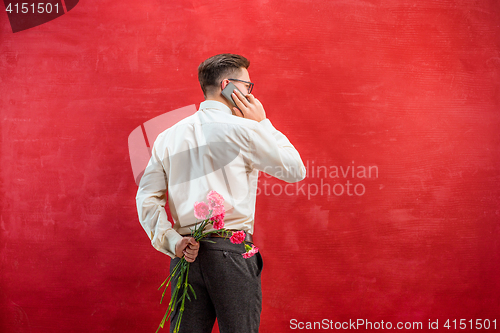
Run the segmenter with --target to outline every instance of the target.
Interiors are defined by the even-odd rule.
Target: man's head
[[[247,69],[250,64],[249,60],[242,56],[234,54],[220,54],[211,57],[201,63],[198,68],[198,78],[205,97],[206,99],[210,98],[214,98],[218,99],[221,91],[227,85],[228,79],[236,79],[244,81],[250,81],[249,75]],[[243,93],[247,93],[247,86],[249,85],[239,81],[235,81],[234,83]]]

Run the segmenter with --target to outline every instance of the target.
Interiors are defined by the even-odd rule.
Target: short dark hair
[[[211,92],[217,88],[222,80],[226,77],[229,77],[237,73],[242,68],[248,68],[250,64],[250,61],[244,57],[240,55],[226,53],[224,54],[218,54],[207,59],[200,64],[198,68],[198,78],[205,97],[207,96],[207,92]]]

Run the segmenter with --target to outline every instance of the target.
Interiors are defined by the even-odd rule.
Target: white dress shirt
[[[211,190],[215,190],[225,198],[225,228],[245,231],[253,235],[256,195],[259,170],[290,183],[299,181],[305,178],[306,170],[298,152],[285,136],[274,127],[268,118],[259,122],[235,116],[227,106],[215,100],[206,100],[200,104],[200,110],[159,134],[152,148],[152,155],[141,179],[136,197],[139,220],[149,237],[154,248],[174,258],[176,244],[182,237],[191,233],[191,229],[198,221],[194,215],[194,202],[207,201],[206,196]],[[168,192],[168,203],[174,222],[169,221],[164,208],[167,201],[166,194]],[[205,231],[214,230],[210,224]]]

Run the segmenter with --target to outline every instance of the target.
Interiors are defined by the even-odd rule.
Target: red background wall
[[[243,54],[251,60],[250,73],[257,95],[274,125],[291,139],[309,168],[303,191],[288,187],[288,194],[274,195],[287,183],[261,176],[256,218],[256,242],[264,256],[262,332],[289,332],[291,319],[302,321],[365,319],[372,321],[429,321],[452,319],[496,319],[500,326],[500,264],[500,134],[500,3],[494,0],[474,1],[277,1],[273,0],[231,1],[81,1],[73,10],[51,22],[13,34],[5,11],[0,13],[1,207],[0,332],[154,332],[164,312],[156,289],[167,275],[169,258],[153,249],[139,223],[135,205],[135,185],[126,141],[133,128],[168,111],[203,101],[195,70],[203,59],[224,51]],[[367,179],[340,174],[338,178],[312,175],[312,166],[375,166],[379,173]],[[322,184],[358,185],[358,195],[327,193],[311,195]]]

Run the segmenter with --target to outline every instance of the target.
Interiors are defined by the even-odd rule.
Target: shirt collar
[[[231,109],[224,104],[218,101],[212,100],[206,100],[202,102],[201,101],[199,109],[201,110],[208,109],[213,109],[224,112],[225,113],[232,114],[232,113]]]

